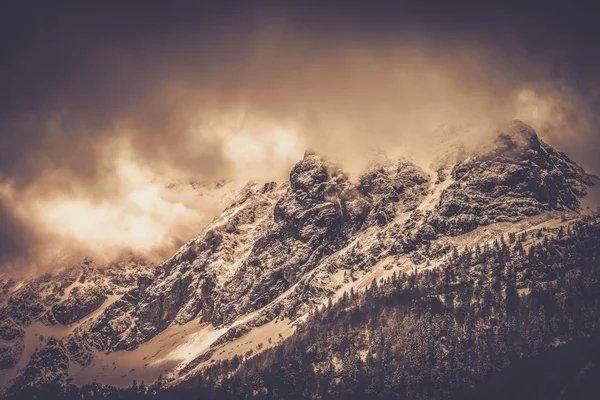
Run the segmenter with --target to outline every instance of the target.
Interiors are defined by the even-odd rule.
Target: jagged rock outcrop
[[[494,140],[483,149],[453,167],[451,173],[453,181],[443,192],[431,224],[438,233],[455,235],[467,232],[477,226],[504,221],[514,222],[525,217],[551,210],[575,210],[579,209],[580,199],[593,183],[589,176],[567,156],[540,140],[533,129],[520,121],[513,121],[508,127],[500,130]]]
[[[386,158],[382,161],[373,163],[360,178],[359,191],[373,200],[373,210],[366,221],[367,225],[386,225],[395,219],[398,214],[414,210],[418,205],[425,194],[430,177],[422,170],[410,162],[403,160],[395,162]]]

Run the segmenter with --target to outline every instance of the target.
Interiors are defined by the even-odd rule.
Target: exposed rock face
[[[213,317],[214,291],[217,284],[222,286],[239,264],[242,256],[250,250],[251,239],[264,229],[263,221],[277,194],[277,188],[272,185],[261,186],[249,185],[240,194],[234,203],[224,211],[223,216],[207,227],[202,235],[183,246],[177,254],[158,267],[154,275],[138,279],[137,286],[107,308],[92,326],[91,331],[94,344],[98,349],[111,350],[132,349],[168,327],[172,323],[185,323],[198,316],[207,321],[211,321]]]
[[[308,155],[293,168],[290,177],[290,187],[277,202],[268,221],[267,231],[256,240],[247,258],[232,277],[223,294],[223,302],[216,307],[217,315],[225,322],[236,316],[248,311],[252,311],[266,305],[298,281],[302,276],[316,267],[322,259],[344,246],[350,237],[360,230],[371,208],[371,204],[361,195],[357,189],[339,169],[315,155]],[[241,287],[237,282],[245,282]]]
[[[63,382],[64,357],[83,366],[91,364],[94,350],[109,352],[134,349],[174,325],[195,321],[223,328],[239,321],[216,340],[213,347],[217,347],[271,321],[286,318],[294,320],[328,299],[345,283],[357,280],[386,258],[410,257],[416,265],[448,253],[453,248],[446,242],[452,237],[495,222],[513,222],[551,210],[567,211],[579,209],[579,200],[593,183],[583,170],[567,157],[540,140],[532,129],[517,121],[500,131],[494,141],[474,154],[449,157],[451,164],[442,165],[433,178],[409,161],[380,158],[356,179],[352,179],[337,166],[310,151],[291,170],[288,182],[247,185],[219,217],[169,259],[155,268],[118,266],[99,271],[88,260],[79,268],[66,270],[54,278],[39,278],[15,292],[0,311],[0,316],[16,322],[16,328],[0,325],[0,338],[17,342],[24,336],[20,327],[37,320],[46,324],[78,325],[73,332],[37,351],[23,374],[39,382],[45,382],[36,374],[44,368],[56,368],[57,372],[48,379]],[[7,349],[0,348],[0,367],[14,365],[16,356]],[[210,358],[211,349],[180,370],[189,371]],[[104,310],[92,318],[84,319],[104,304]],[[57,357],[56,365],[48,362],[50,355]]]
[[[101,289],[96,286],[88,285],[74,288],[67,299],[57,304],[52,307],[52,313],[56,320],[63,325],[68,325],[79,320],[88,315],[97,309],[103,304],[107,297]]]
[[[588,175],[563,153],[557,151],[539,139],[533,129],[519,121],[515,121],[507,128],[500,130],[494,142],[480,152],[455,165],[452,170],[451,174],[454,181],[443,193],[436,209],[437,214],[433,223],[438,232],[454,235],[467,232],[477,226],[504,221],[514,222],[527,216],[535,215],[548,210],[577,210],[580,204],[579,199],[586,194],[586,187],[594,184]]]
[[[394,220],[397,214],[414,210],[426,192],[428,182],[430,177],[412,163],[405,161],[400,161],[395,163],[390,160],[386,160],[382,162],[374,163],[360,179],[359,191],[373,200],[374,208],[367,221],[367,226],[376,225],[383,226]]]
[[[207,228],[202,236],[183,247],[178,254],[158,268],[155,276],[144,280],[137,288],[109,307],[97,321],[92,329],[99,348],[116,350],[133,348],[165,329],[172,323],[185,323],[196,317],[217,326],[233,322],[240,316],[266,306],[296,283],[309,292],[312,282],[299,283],[327,257],[347,245],[350,239],[362,230],[372,225],[384,225],[394,218],[399,203],[401,212],[416,207],[418,200],[426,191],[428,176],[417,167],[406,161],[394,162],[390,160],[376,166],[361,178],[358,184],[354,183],[335,165],[312,153],[308,153],[291,171],[289,184],[278,186],[274,183],[248,186],[218,220]],[[292,304],[303,306],[297,301],[279,305],[279,313],[272,309],[263,315],[263,323],[281,314],[284,308],[286,316],[296,316],[296,312],[290,308]],[[307,294],[296,289],[295,294],[304,299]]]

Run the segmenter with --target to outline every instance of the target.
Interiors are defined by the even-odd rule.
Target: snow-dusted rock
[[[100,307],[107,298],[106,294],[99,287],[92,285],[84,285],[86,286],[77,287],[71,290],[69,297],[65,300],[52,306],[52,313],[55,319],[60,323],[64,325],[68,325],[79,320],[88,315]]]
[[[54,340],[49,340],[47,345],[34,353],[21,374],[12,386],[10,392],[16,392],[28,386],[35,387],[43,387],[48,386],[53,389],[63,387],[69,382],[69,376],[68,371],[69,359],[61,342]]]

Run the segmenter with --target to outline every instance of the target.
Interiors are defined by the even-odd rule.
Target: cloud
[[[24,229],[23,222],[18,219],[14,214],[12,209],[6,204],[4,198],[0,198],[0,225],[3,229],[0,229],[0,263],[4,264],[28,257],[28,246],[32,243],[32,239],[26,229]]]
[[[11,76],[10,92],[0,96],[0,179],[6,197],[0,204],[0,261],[21,260],[42,270],[54,267],[52,252],[69,250],[78,253],[114,258],[127,251],[152,252],[157,248],[170,249],[194,235],[225,205],[217,198],[176,195],[164,188],[170,181],[210,183],[224,179],[283,180],[307,147],[340,161],[348,170],[360,170],[365,149],[384,150],[392,155],[407,155],[426,165],[444,127],[449,127],[465,141],[475,142],[492,133],[502,121],[517,117],[533,125],[545,139],[574,154],[591,168],[598,166],[588,143],[597,143],[594,117],[577,86],[557,72],[547,56],[535,56],[524,46],[514,45],[518,27],[508,27],[499,37],[495,26],[479,35],[467,35],[461,26],[482,25],[474,17],[455,27],[439,21],[421,26],[406,18],[405,24],[376,23],[378,13],[365,15],[367,25],[355,25],[356,19],[304,24],[304,20],[319,21],[311,9],[300,9],[294,14],[256,10],[247,17],[227,18],[217,11],[216,22],[188,17],[164,22],[158,9],[140,11],[144,18],[123,19],[113,30],[103,27],[107,11],[67,20],[63,31],[57,30],[56,14],[36,22],[32,29],[46,29],[48,37],[24,38],[21,46],[7,49],[12,56],[1,79]],[[136,15],[137,10],[125,10],[123,15]]]

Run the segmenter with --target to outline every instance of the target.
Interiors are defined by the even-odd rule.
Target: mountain
[[[435,160],[433,169],[424,169],[407,160],[377,156],[359,176],[351,176],[339,166],[309,150],[291,170],[288,182],[248,183],[217,218],[167,260],[155,266],[134,259],[102,267],[89,260],[25,282],[3,277],[0,283],[0,381],[7,397],[45,395],[129,398],[148,395],[194,397],[200,392],[208,398],[346,398],[352,392],[356,397],[431,398],[467,397],[493,388],[492,378],[514,380],[511,369],[547,356],[546,352],[584,340],[584,349],[595,349],[598,311],[598,218],[587,199],[595,197],[598,179],[539,138],[532,128],[515,120],[474,151],[451,147]]]

